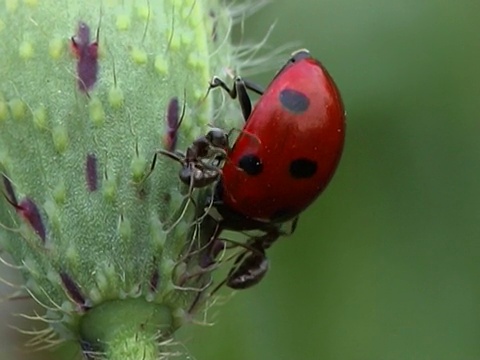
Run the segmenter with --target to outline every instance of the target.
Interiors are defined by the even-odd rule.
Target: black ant
[[[150,172],[152,172],[155,166],[158,154],[166,156],[180,163],[182,166],[179,173],[179,177],[182,182],[190,187],[190,191],[194,188],[201,188],[209,185],[213,183],[220,177],[221,171],[219,167],[206,162],[205,160],[214,160],[219,163],[226,158],[228,146],[228,134],[222,130],[217,128],[213,128],[205,135],[198,138],[189,146],[184,154],[178,151],[171,151],[163,149],[157,150],[154,156],[151,167]]]
[[[280,236],[289,235],[295,231],[298,221],[298,217],[292,221],[290,230],[287,234],[277,226],[269,226],[263,235],[250,237],[244,245],[230,240],[223,240],[217,239],[217,241],[222,241],[234,243],[234,246],[239,246],[245,249],[236,258],[227,276],[210,294],[214,294],[220,287],[224,285],[237,290],[249,288],[259,283],[265,276],[269,268],[269,263],[266,254],[266,250],[271,247],[274,242],[277,241]],[[220,226],[218,232],[220,234],[222,230]]]

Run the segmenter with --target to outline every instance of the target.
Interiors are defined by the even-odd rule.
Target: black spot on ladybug
[[[317,168],[317,164],[316,162],[306,158],[298,158],[300,159],[293,160],[290,164],[289,172],[292,177],[296,179],[302,179],[309,178],[315,175]]]
[[[309,106],[309,101],[308,97],[304,94],[296,90],[287,88],[282,90],[279,95],[279,100],[283,107],[287,110],[293,113],[298,114],[305,112]]]
[[[239,168],[243,170],[249,175],[255,176],[261,174],[263,170],[263,165],[261,161],[258,156],[251,154],[250,155],[246,155],[241,158],[238,163]]]

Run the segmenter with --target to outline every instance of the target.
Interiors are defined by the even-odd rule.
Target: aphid
[[[82,310],[85,310],[89,308],[87,301],[81,291],[78,285],[74,281],[67,273],[62,271],[60,273],[60,277],[65,290],[72,301],[79,305]]]
[[[71,37],[71,49],[77,59],[77,81],[80,91],[87,92],[92,89],[96,82],[99,68],[98,59],[99,35],[99,29],[97,30],[96,39],[94,42],[90,42],[90,29],[87,24],[83,22],[79,22],[76,36]]]
[[[6,191],[5,197],[8,203],[12,205],[20,216],[23,219],[29,224],[42,241],[44,243],[46,239],[46,230],[39,209],[33,201],[27,197],[18,202],[11,183],[9,179],[3,174],[2,174],[4,186]]]
[[[179,101],[177,97],[173,97],[169,102],[167,107],[166,118],[166,130],[164,138],[164,146],[165,150],[171,152],[175,151],[178,137],[178,131],[184,116],[185,112],[185,106],[183,106],[181,114],[180,113]]]
[[[94,154],[88,154],[86,159],[85,168],[85,176],[88,190],[92,192],[97,190],[98,186],[97,164],[97,159]]]

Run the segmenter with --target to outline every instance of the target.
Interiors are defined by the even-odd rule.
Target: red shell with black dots
[[[217,195],[226,208],[253,220],[267,223],[287,221],[295,217],[313,202],[325,188],[333,176],[342,153],[345,134],[345,113],[340,94],[333,80],[322,65],[306,51],[298,51],[277,74],[255,106],[233,147],[223,168],[222,180],[217,190]]]

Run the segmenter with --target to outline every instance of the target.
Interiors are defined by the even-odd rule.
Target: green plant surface
[[[229,41],[230,28],[235,16],[225,5],[215,0],[117,1],[76,1],[8,0],[0,3],[0,221],[0,251],[2,269],[18,271],[23,277],[9,282],[7,273],[0,275],[3,283],[12,287],[5,300],[22,303],[18,316],[32,321],[14,328],[25,335],[26,349],[48,349],[68,342],[76,346],[63,356],[83,356],[96,359],[165,359],[177,352],[172,345],[175,331],[192,320],[208,301],[212,267],[201,266],[201,256],[214,228],[196,218],[202,215],[205,192],[193,192],[178,179],[179,163],[160,155],[152,169],[154,155],[162,148],[173,150],[168,127],[178,130],[178,149],[184,149],[214,124],[226,128],[235,126],[234,117],[225,117],[227,106],[219,107],[220,96],[206,96],[210,77],[226,68],[236,72],[241,65]],[[26,297],[34,299],[39,308],[25,302]],[[167,111],[176,100],[178,110]]]

